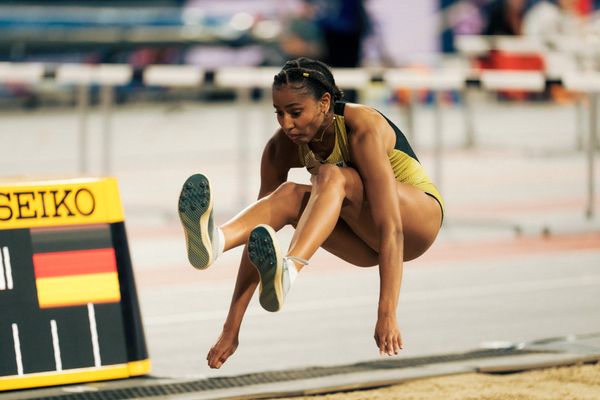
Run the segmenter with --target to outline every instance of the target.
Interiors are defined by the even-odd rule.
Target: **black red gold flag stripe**
[[[110,239],[110,226],[106,224],[98,224],[48,229],[40,228],[31,230],[33,253],[33,261],[38,298],[39,308],[47,308],[83,305],[90,303],[111,303],[120,301],[120,294],[115,253],[111,243],[106,239]],[[103,246],[100,248],[89,248],[93,246]]]

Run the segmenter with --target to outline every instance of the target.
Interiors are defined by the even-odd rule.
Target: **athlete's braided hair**
[[[304,57],[301,57],[294,60],[287,61],[280,72],[274,77],[273,88],[278,88],[285,85],[295,84],[297,88],[306,88],[314,98],[321,99],[322,95],[327,92],[331,94],[333,102],[342,99],[343,95],[342,91],[337,87],[332,73],[329,67],[323,62]]]

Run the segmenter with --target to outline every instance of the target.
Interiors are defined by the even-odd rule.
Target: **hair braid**
[[[285,85],[296,84],[298,88],[306,88],[316,99],[320,99],[325,92],[330,93],[332,97],[333,101],[341,100],[343,96],[342,92],[337,86],[330,68],[324,63],[317,60],[313,60],[305,57],[302,57],[297,59],[286,62],[282,69],[274,78],[273,87],[277,88]]]

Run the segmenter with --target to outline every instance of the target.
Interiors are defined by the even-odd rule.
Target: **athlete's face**
[[[306,144],[310,142],[317,133],[322,131],[325,120],[325,116],[329,108],[329,102],[330,96],[328,92],[318,101],[303,88],[296,88],[285,85],[280,87],[273,89],[273,102],[278,122],[286,135],[296,144]]]

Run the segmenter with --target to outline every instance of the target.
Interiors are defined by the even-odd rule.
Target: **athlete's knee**
[[[305,194],[310,191],[310,186],[306,185],[299,184],[294,182],[284,182],[268,196],[275,200],[283,200],[289,203],[293,203],[301,201]]]
[[[320,168],[314,181],[315,187],[319,190],[327,189],[331,190],[335,190],[344,191],[345,185],[345,177],[341,170],[341,168],[331,164],[324,164],[319,167]]]
[[[274,191],[267,197],[276,204],[278,208],[282,208],[289,217],[293,219],[300,213],[308,195],[310,192],[310,186],[299,184],[292,182],[284,182]]]

